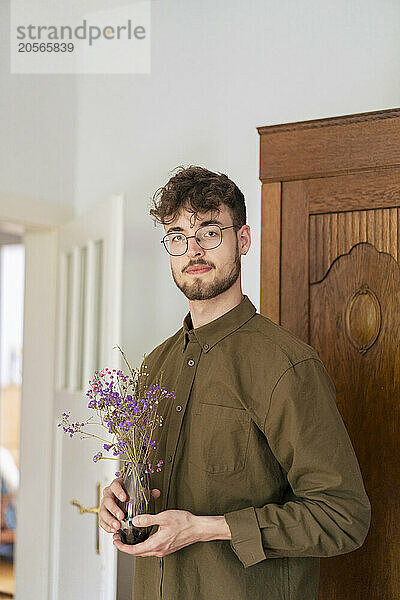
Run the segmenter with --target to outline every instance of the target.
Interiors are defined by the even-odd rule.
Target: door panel
[[[86,508],[97,508],[103,488],[114,478],[119,465],[118,461],[104,460],[94,463],[92,457],[103,447],[101,440],[76,434],[72,439],[57,426],[63,412],[71,412],[71,422],[82,421],[94,416],[93,410],[87,409],[89,381],[96,369],[121,367],[120,353],[112,347],[120,343],[124,198],[115,196],[62,226],[59,231],[58,314],[56,373],[54,411],[53,499],[52,508],[52,560],[50,590],[50,600],[72,600],[84,598],[95,598],[101,600],[114,600],[116,596],[117,551],[112,544],[112,537],[99,527],[97,514],[93,511],[81,513],[79,508],[71,503],[73,499]],[[95,426],[90,432],[108,440],[107,430]]]
[[[398,463],[400,420],[399,400],[400,396],[400,273],[398,264],[389,254],[380,252],[371,244],[363,242],[353,246],[350,252],[339,257],[322,280],[310,285],[310,319],[311,333],[310,344],[317,350],[329,373],[333,375],[337,393],[337,405],[345,423],[361,466],[365,485],[372,506],[371,527],[364,545],[356,551],[321,561],[320,597],[326,600],[350,597],[354,600],[369,598],[396,598],[400,543],[400,524],[398,520],[400,505],[398,490],[400,471]]]
[[[349,211],[310,215],[310,283],[314,283],[324,277],[335,259],[349,252],[354,245],[360,242],[370,242],[378,251],[388,253],[398,262],[400,255],[399,241],[400,211],[396,206],[392,208]]]

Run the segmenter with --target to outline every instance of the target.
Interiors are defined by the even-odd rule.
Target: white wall
[[[168,257],[162,253],[160,227],[155,228],[148,212],[150,196],[169,179],[171,169],[180,164],[200,164],[212,170],[224,172],[240,186],[247,200],[248,219],[252,232],[252,247],[242,263],[243,289],[259,310],[260,183],[259,178],[259,139],[257,126],[390,108],[400,105],[400,3],[396,0],[280,0],[153,0],[152,5],[152,71],[150,75],[102,75],[80,76],[78,84],[76,206],[81,211],[114,191],[126,190],[127,199],[123,343],[133,362],[179,328],[189,303],[175,286],[170,273]]]
[[[76,78],[72,75],[38,75],[10,74],[9,46],[10,42],[9,20],[10,16],[10,0],[0,0],[0,194],[8,194],[43,200],[60,205],[73,205],[75,150]]]

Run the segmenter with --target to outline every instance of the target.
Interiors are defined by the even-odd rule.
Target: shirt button
[[[172,461],[172,455],[169,455],[167,459],[169,463],[170,462]]]
[[[176,409],[179,413],[182,409],[182,406],[178,405],[177,407],[176,405]]]
[[[204,348],[206,351],[209,347],[209,345],[208,344],[204,344]]]
[[[196,362],[192,359],[189,359],[187,362],[187,363],[189,366],[193,366],[195,363]]]

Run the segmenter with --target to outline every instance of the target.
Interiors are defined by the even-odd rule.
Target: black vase
[[[127,495],[127,500],[124,502],[116,500],[124,512],[125,516],[121,523],[121,528],[117,531],[120,535],[121,540],[124,544],[133,545],[145,541],[150,535],[151,530],[153,526],[142,527],[133,525],[132,520],[134,516],[142,514],[154,514],[154,502],[151,496],[150,483],[148,473],[144,473],[147,467],[146,463],[129,464],[122,482]]]

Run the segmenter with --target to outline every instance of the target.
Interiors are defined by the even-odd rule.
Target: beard
[[[188,299],[189,300],[204,300],[213,298],[221,294],[230,288],[237,280],[240,274],[241,268],[241,262],[239,250],[239,245],[237,242],[236,246],[236,250],[232,265],[228,273],[220,277],[215,278],[212,282],[206,282],[201,275],[191,283],[178,281],[171,264],[171,270],[174,281],[177,286]]]

